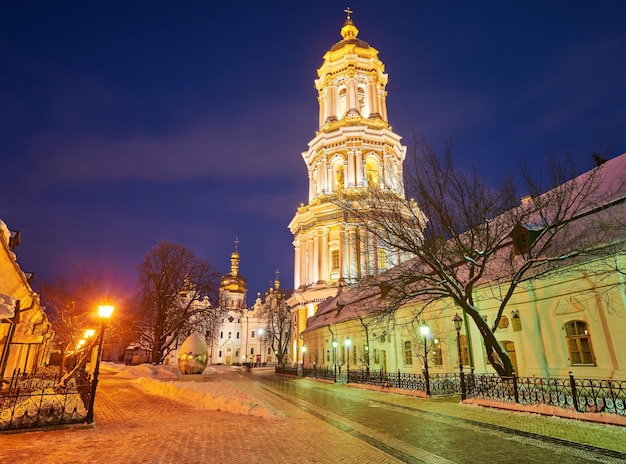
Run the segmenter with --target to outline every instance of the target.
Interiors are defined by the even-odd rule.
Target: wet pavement
[[[558,462],[562,464],[588,462],[626,463],[626,428],[461,405],[452,399],[428,400],[306,380],[281,377],[268,370],[247,372],[225,367],[221,374],[279,414],[272,418],[254,417],[200,409],[144,392],[130,381],[105,374],[101,377],[95,410],[96,426],[49,431],[0,435],[0,459],[18,463],[293,463],[473,463],[488,462],[545,463]]]

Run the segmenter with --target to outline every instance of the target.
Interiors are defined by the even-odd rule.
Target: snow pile
[[[141,364],[134,366],[124,366],[117,364],[102,362],[102,370],[107,370],[111,372],[116,372],[116,377],[131,379],[146,378],[173,379],[177,379],[178,375],[176,371],[173,367],[162,365]]]
[[[188,381],[184,382],[172,381],[178,378],[173,368],[166,366],[155,366],[147,364],[136,366],[125,366],[109,363],[103,363],[106,370],[116,372],[116,377],[131,379],[133,383],[148,393],[168,398],[201,409],[226,412],[268,418],[282,417],[282,413],[278,412],[268,405],[244,391],[239,387],[237,383],[222,379],[205,382]],[[168,380],[164,381],[158,380],[154,377]]]

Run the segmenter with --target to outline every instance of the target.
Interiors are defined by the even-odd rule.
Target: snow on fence
[[[30,374],[26,376],[16,371],[10,379],[3,379],[3,388],[0,394],[0,431],[30,429],[85,422],[90,391],[90,384],[86,375],[80,375],[69,381],[65,388],[55,387],[59,377],[45,373],[34,375]]]

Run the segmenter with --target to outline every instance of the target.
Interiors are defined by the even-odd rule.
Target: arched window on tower
[[[338,98],[338,102],[337,115],[339,119],[341,119],[345,116],[347,109],[347,91],[345,87],[340,89]]]
[[[342,161],[337,161],[333,167],[333,174],[334,172],[333,181],[333,190],[336,191],[343,189],[344,185],[344,166]]]
[[[369,116],[369,112],[366,107],[365,90],[363,87],[358,87],[357,93],[358,109],[360,114],[364,117],[368,117]]]
[[[367,186],[370,188],[379,188],[379,165],[377,160],[373,157],[369,156],[366,161],[366,174]]]

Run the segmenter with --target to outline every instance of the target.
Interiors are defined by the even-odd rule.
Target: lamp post
[[[332,342],[333,352],[334,372],[335,377],[335,381],[336,381],[337,367],[337,350],[338,342],[337,340],[333,338]]]
[[[460,381],[461,393],[462,399],[465,399],[466,394],[465,389],[465,382],[463,370],[463,366],[461,349],[460,336],[460,332],[463,323],[463,319],[456,313],[452,320],[457,334],[457,346],[458,356],[460,375]]]
[[[349,378],[350,358],[350,351],[351,341],[350,337],[346,337],[345,341],[345,345],[347,350],[347,383],[349,383]]]
[[[259,328],[258,330],[258,334],[260,338],[260,359],[261,367],[263,364],[263,340],[264,330],[263,328]]]
[[[420,326],[420,333],[422,336],[424,344],[424,372],[426,388],[426,393],[428,397],[430,394],[429,376],[428,367],[428,361],[427,356],[428,352],[427,343],[428,339],[430,336],[430,327],[425,323]]]
[[[99,306],[98,310],[101,321],[101,326],[98,345],[98,352],[95,365],[91,387],[91,392],[88,410],[86,418],[86,422],[89,424],[93,423],[94,409],[95,398],[98,381],[100,363],[102,356],[104,336],[104,332],[106,327],[106,322],[111,316],[114,310],[114,306],[107,304]]]
[[[303,345],[301,348],[302,356],[302,377],[306,376],[304,374],[305,354],[307,350],[306,346]]]

